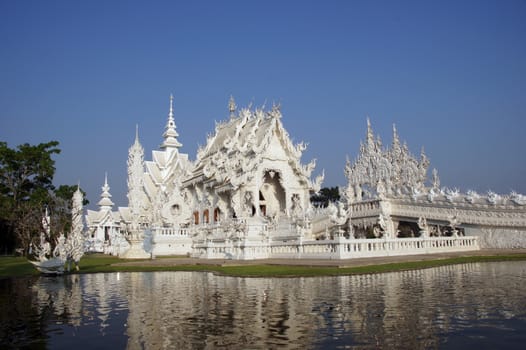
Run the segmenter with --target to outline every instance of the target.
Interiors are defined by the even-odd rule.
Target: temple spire
[[[107,211],[111,210],[114,204],[111,200],[111,195],[109,191],[110,189],[107,178],[107,171],[105,174],[105,181],[103,186],[102,187],[101,199],[98,203],[99,206],[101,211]]]
[[[182,146],[182,144],[178,142],[177,138],[179,135],[176,130],[176,127],[174,117],[173,102],[174,98],[172,94],[170,96],[170,103],[167,123],[165,127],[165,131],[163,135],[164,140],[160,147],[161,149],[172,148],[178,148]]]

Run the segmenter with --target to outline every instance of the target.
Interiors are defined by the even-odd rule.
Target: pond
[[[219,276],[203,272],[114,273],[6,279],[0,280],[0,341],[3,348],[96,349],[271,349],[276,348],[299,349],[377,349],[463,349],[467,348],[492,349],[496,348],[523,349],[526,342],[526,262],[503,262],[499,263],[475,263],[404,272],[354,276],[291,278],[243,278]]]

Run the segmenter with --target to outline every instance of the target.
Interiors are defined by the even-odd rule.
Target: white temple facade
[[[99,211],[88,210],[86,216],[87,230],[85,243],[87,252],[96,252],[114,255],[118,255],[122,254],[129,249],[129,245],[121,231],[121,225],[122,217],[120,212],[112,210],[114,204],[111,199],[110,188],[108,184],[107,174],[102,189],[101,198],[98,203]]]
[[[214,134],[208,138],[206,146],[198,151],[198,158],[191,174],[182,184],[189,195],[189,201],[193,214],[193,225],[190,227],[194,245],[192,255],[196,257],[218,257],[213,252],[219,249],[225,257],[239,259],[267,258],[269,242],[276,239],[291,240],[314,239],[312,227],[306,219],[307,213],[311,212],[310,195],[319,190],[324,175],[313,181],[310,177],[315,165],[315,160],[306,165],[301,164],[300,159],[305,147],[303,143],[293,145],[281,121],[281,113],[278,106],[273,106],[270,111],[243,109],[237,114],[234,101],[230,100],[230,119],[224,122],[218,123]]]
[[[152,151],[152,161],[145,161],[144,188],[147,197],[148,219],[152,234],[152,255],[184,255],[191,252],[192,240],[188,235],[188,227],[191,217],[190,207],[186,204],[181,187],[182,182],[190,173],[193,166],[187,154],[178,152],[182,145],[177,139],[178,135],[174,118],[173,101],[173,96],[170,96],[170,104],[168,118],[160,150]]]
[[[410,153],[407,146],[401,143],[395,127],[393,127],[393,139],[391,147],[384,149],[379,139],[375,138],[368,120],[366,142],[361,146],[360,153],[355,162],[348,162],[345,169],[348,183],[344,196],[349,207],[353,235],[358,238],[401,238],[468,237],[477,236],[479,245],[484,248],[526,248],[526,196],[513,192],[508,195],[499,195],[491,191],[486,194],[479,194],[474,191],[462,193],[457,189],[441,188],[437,170],[433,168],[431,180],[427,178],[429,162],[423,150],[419,161]]]
[[[515,193],[505,196],[490,193],[485,196],[471,191],[466,194],[440,187],[437,170],[433,171],[431,181],[427,177],[429,161],[423,151],[417,160],[400,141],[395,127],[391,148],[384,148],[379,139],[375,138],[368,119],[366,138],[355,161],[346,163],[345,172],[348,180],[340,201],[323,208],[313,207],[310,196],[319,191],[324,177],[323,172],[313,180],[315,161],[303,165],[301,158],[306,147],[304,143],[293,144],[281,121],[282,116],[279,106],[274,105],[270,110],[244,108],[238,111],[233,98],[229,103],[230,118],[216,124],[214,133],[207,138],[206,145],[198,150],[195,163],[181,149],[174,117],[173,97],[170,96],[169,113],[160,149],[153,151],[151,160],[144,161],[144,153],[137,134],[128,156],[128,205],[113,213],[107,178],[103,187],[98,211],[88,211],[87,220],[91,235],[92,249],[131,258],[141,258],[168,255],[186,255],[198,258],[233,259],[289,258],[334,259],[474,250],[484,247],[526,247],[526,197]],[[127,238],[126,252],[114,245],[120,240],[116,237]]]

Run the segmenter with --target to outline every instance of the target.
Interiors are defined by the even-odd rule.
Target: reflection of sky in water
[[[274,348],[282,346],[289,348],[343,348],[350,345],[359,348],[436,348],[457,349],[469,347],[492,348],[498,346],[521,349],[526,338],[526,263],[522,262],[459,265],[407,272],[357,276],[294,278],[240,278],[216,276],[210,273],[188,272],[121,273],[81,275],[0,281],[1,324],[8,332],[0,333],[2,342],[22,345],[46,337],[49,348],[190,348]],[[15,295],[25,298],[25,304],[5,302]],[[29,331],[20,331],[19,324],[28,324]]]

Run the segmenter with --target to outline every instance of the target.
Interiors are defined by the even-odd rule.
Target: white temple
[[[189,255],[193,257],[227,259],[300,258],[344,259],[358,257],[401,255],[472,250],[482,247],[526,247],[526,197],[515,193],[505,196],[494,194],[480,195],[472,191],[462,195],[458,190],[441,188],[436,169],[429,185],[427,177],[429,161],[423,151],[418,161],[401,142],[394,127],[392,146],[386,150],[374,135],[368,119],[366,139],[355,162],[348,162],[345,171],[348,181],[340,202],[332,203],[326,208],[315,208],[309,198],[320,189],[324,177],[311,178],[316,163],[301,164],[301,156],[306,147],[304,143],[293,144],[281,121],[282,116],[279,106],[274,105],[270,110],[243,108],[239,112],[233,98],[229,103],[230,118],[216,125],[214,134],[208,137],[206,145],[198,150],[196,162],[190,161],[188,155],[179,152],[182,145],[177,139],[172,96],[170,96],[168,119],[159,150],[152,151],[152,161],[144,161],[144,152],[137,134],[128,156],[128,193],[129,205],[114,212],[106,177],[99,203],[100,211],[87,211],[90,250],[114,254],[129,258],[141,258],[165,255]]]

